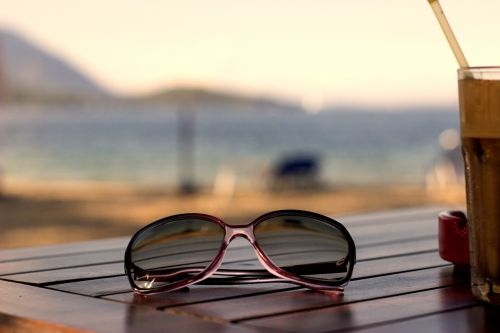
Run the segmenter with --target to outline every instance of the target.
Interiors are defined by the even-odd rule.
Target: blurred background
[[[201,212],[216,215],[231,223],[245,223],[270,210],[290,208],[310,210],[333,216],[391,208],[430,205],[464,206],[465,197],[458,132],[458,110],[455,62],[427,1],[267,1],[218,0],[209,2],[189,1],[62,1],[0,0],[0,245],[6,248],[129,235],[149,222],[174,213]],[[442,4],[471,65],[493,65],[500,56],[500,46],[494,41],[500,25],[494,14],[500,12],[500,2],[493,0],[455,2],[443,0]]]

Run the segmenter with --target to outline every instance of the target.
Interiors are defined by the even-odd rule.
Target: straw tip
[[[429,4],[431,4],[437,1],[438,0],[428,0]]]

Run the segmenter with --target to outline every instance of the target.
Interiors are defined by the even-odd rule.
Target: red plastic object
[[[456,265],[464,268],[469,266],[469,248],[467,226],[467,216],[461,211],[447,211],[439,214],[439,229],[438,233],[439,237],[439,251],[441,258]]]

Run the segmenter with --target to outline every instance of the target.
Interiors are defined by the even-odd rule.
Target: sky
[[[73,64],[110,91],[120,94],[138,94],[179,85],[226,89],[244,94],[271,96],[302,103],[308,107],[315,108],[325,105],[343,105],[404,107],[420,105],[456,105],[457,96],[456,77],[457,63],[426,0],[213,0],[209,1],[197,0],[91,0],[79,1],[57,0],[0,0],[0,27],[14,30]],[[470,65],[500,65],[500,19],[500,0],[440,0]]]

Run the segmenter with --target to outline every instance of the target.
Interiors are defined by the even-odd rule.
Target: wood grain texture
[[[409,240],[392,242],[393,243],[386,243],[374,245],[361,245],[356,248],[358,260],[367,260],[396,255],[402,255],[415,253],[437,251],[438,249],[438,239],[434,234],[433,236],[413,239]]]
[[[350,225],[380,225],[398,223],[407,223],[412,221],[431,220],[435,220],[440,212],[449,209],[449,207],[441,206],[431,206],[427,207],[420,207],[406,208],[392,209],[379,211],[345,215],[341,215],[334,218],[343,223]]]
[[[205,286],[199,285],[170,293],[144,297],[133,293],[129,293],[105,296],[102,298],[132,304],[142,304],[158,308],[173,307],[188,304],[193,304],[209,302],[211,301],[216,302],[227,299],[241,298],[250,299],[256,295],[269,294],[274,294],[279,291],[295,290],[299,287],[288,284],[273,283],[271,284],[245,285],[225,286]],[[191,315],[187,312],[182,313],[186,315]]]
[[[83,330],[68,326],[47,321],[34,319],[26,317],[21,317],[9,315],[0,312],[0,332],[19,333],[31,332],[44,333],[80,333],[84,331]]]
[[[296,313],[251,320],[242,322],[246,326],[272,330],[282,330],[288,332],[334,332],[340,330],[359,328],[385,322],[405,319],[457,309],[477,304],[469,289],[458,286],[433,290],[410,293],[397,296],[377,299],[367,301]]]
[[[399,256],[416,252],[428,252],[436,250],[437,243],[437,239],[433,237],[428,239],[420,239],[409,241],[358,248],[358,262],[383,257],[387,257],[397,255]],[[51,288],[77,293],[84,294],[91,296],[100,296],[114,294],[122,292],[130,291],[129,283],[125,276],[120,276],[116,277],[106,277],[96,280],[84,280],[71,283],[53,284]],[[225,258],[225,262],[238,261],[242,252],[236,251],[230,251]],[[255,259],[255,254],[251,250],[250,257]],[[20,279],[20,276],[12,276],[11,279]],[[130,297],[125,298],[130,299]]]
[[[100,264],[59,269],[48,270],[2,276],[2,278],[9,281],[16,281],[26,283],[42,285],[57,282],[57,283],[66,282],[83,279],[92,279],[123,275],[124,273],[124,267],[122,262],[111,264]]]
[[[343,304],[369,300],[377,298],[386,297],[423,290],[446,287],[460,284],[464,285],[468,283],[464,278],[454,274],[453,266],[383,276],[375,278],[352,281],[345,290],[343,295],[338,295],[331,293],[312,292],[304,289],[277,292],[270,294],[257,295],[250,297],[241,297],[205,303],[176,307],[176,311],[184,311],[195,314],[223,318],[229,321],[241,321],[266,316],[270,314],[279,314],[316,309]]]
[[[63,268],[67,268],[79,266],[85,266],[93,264],[112,263],[123,262],[124,250],[122,247],[118,249],[113,249],[97,252],[69,254],[62,256],[56,256],[41,258],[30,259],[11,261],[0,263],[0,276],[12,274],[17,274],[48,270]]]
[[[256,332],[256,329],[233,326],[222,321],[204,320],[200,318],[166,314],[148,307],[134,306],[92,298],[69,294],[35,287],[0,281],[0,301],[1,325],[13,331],[31,327],[30,321],[39,321],[45,323],[42,325],[53,325],[54,330],[60,329],[64,332],[67,326],[75,330],[112,333],[119,332],[219,332],[226,330],[233,332]],[[23,320],[27,315],[29,319]],[[35,326],[34,332],[38,332]]]
[[[77,294],[96,297],[107,295],[110,295],[122,293],[130,293],[132,289],[126,275],[121,275],[114,277],[106,277],[90,280],[84,280],[68,283],[55,284],[48,287],[51,289],[65,291]]]
[[[114,264],[122,261],[124,249],[128,240],[123,238],[95,241],[84,243],[77,243],[73,245],[48,246],[23,249],[0,251],[0,276],[6,276],[14,274],[19,274],[14,278],[8,279],[33,283],[45,283],[54,282],[43,278],[38,281],[30,273],[34,273],[38,271],[73,268],[95,264],[101,266],[105,263]],[[365,246],[378,246],[384,251],[384,247],[396,242],[403,244],[410,243],[414,240],[421,240],[420,248],[414,247],[414,251],[428,250],[433,239],[436,235],[435,221],[427,219],[419,219],[414,215],[412,221],[402,217],[390,223],[386,223],[382,226],[370,224],[366,225],[353,225],[350,230],[362,255]],[[247,251],[245,255],[238,253],[239,247],[245,246],[245,240],[237,239],[234,245],[233,250],[227,253],[226,261],[249,259],[254,258],[253,253]],[[78,269],[76,277],[67,276],[62,270],[60,281],[85,278]],[[115,271],[111,275],[108,271],[107,276],[121,274]],[[97,276],[93,275],[87,278],[94,278]],[[18,276],[25,273],[29,275],[23,276]]]
[[[4,249],[0,250],[0,262],[49,257],[54,256],[61,256],[78,253],[95,252],[111,249],[124,249],[129,241],[130,237],[114,238],[74,243],[32,247],[15,249]],[[338,220],[350,227],[366,225],[376,225],[381,226],[387,224],[405,224],[418,223],[422,221],[432,221],[436,219],[438,213],[446,208],[444,207],[419,207],[417,208],[409,208],[359,214],[354,214],[338,217]]]
[[[444,266],[450,265],[441,259],[437,253],[434,251],[408,255],[390,256],[386,258],[377,260],[358,261],[354,269],[353,280],[375,276],[391,274],[408,271]],[[109,295],[106,298],[123,302],[132,303],[136,301],[125,276],[116,276],[110,278],[88,279],[67,283],[50,284],[50,288],[92,296],[102,296]],[[11,277],[27,282],[34,281],[44,281],[61,278],[54,275],[61,271],[65,274],[69,273],[74,277],[76,273],[82,273],[83,268],[76,269],[59,270],[17,275]],[[203,286],[192,286],[192,290],[199,288],[210,291],[216,288],[220,291],[213,294],[207,293],[207,299],[213,300],[215,295],[223,298],[230,297],[234,289],[226,286],[217,287],[213,286],[206,288]],[[263,291],[268,290],[269,284],[242,286],[237,294],[245,293],[245,289],[253,288],[252,294],[256,292],[259,288]],[[83,272],[90,274],[99,272],[104,268],[99,266],[92,266]],[[276,290],[286,289],[290,288],[290,284],[275,284]],[[203,292],[197,291],[191,295],[196,295],[196,302],[202,301]],[[187,299],[189,295],[182,294],[181,298],[183,303],[189,303]],[[226,289],[227,293],[221,292]],[[171,303],[167,301],[166,305]],[[128,290],[129,292],[123,293]]]
[[[67,268],[42,270],[25,273],[3,275],[3,278],[7,280],[41,285],[66,283],[79,280],[114,277],[119,276],[124,274],[123,262],[96,264],[79,266],[78,262],[74,262],[75,266]],[[360,265],[365,259],[359,259],[355,269],[355,273],[359,277],[374,275],[385,274],[398,271],[397,265],[406,261],[402,256],[387,259],[384,264],[388,268],[393,267],[393,270],[386,270],[382,267],[377,267],[377,264]],[[409,260],[407,270],[419,269],[429,267],[434,267],[446,264],[435,251],[428,252],[412,254],[408,254]],[[261,267],[257,259],[233,262],[226,262],[224,267],[231,268],[243,268]],[[394,256],[389,252],[385,252],[386,256]]]
[[[452,266],[441,259],[437,252],[437,214],[442,208],[430,207],[404,210],[396,210],[341,217],[337,219],[346,224],[356,241],[358,258],[353,277],[342,296],[330,293],[312,292],[291,284],[282,283],[224,286],[210,286],[198,285],[176,292],[147,297],[136,296],[132,293],[124,273],[122,261],[124,249],[129,239],[124,238],[63,245],[0,251],[0,332],[184,332],[311,332],[358,331],[367,333],[388,332],[495,332],[500,325],[500,309],[479,305],[470,293],[466,275],[457,275]],[[226,266],[250,268],[257,263],[254,252],[244,248],[246,240],[238,239],[226,258]]]
[[[434,314],[413,319],[394,322],[386,324],[377,325],[360,330],[359,333],[397,333],[401,332],[410,333],[433,332],[466,333],[474,332],[475,333],[491,333],[500,331],[500,307],[484,306],[476,305],[468,308]]]
[[[295,290],[300,288],[290,284],[275,284],[273,287],[268,284],[261,284],[259,285],[243,285],[238,287],[220,286],[202,286],[198,285],[190,287],[189,292],[182,291],[171,293],[153,298],[155,306],[160,307],[220,300],[222,299],[235,298],[244,296],[269,293],[271,290],[275,293],[285,290]],[[351,284],[356,280],[360,279],[364,279],[368,277],[394,274],[410,270],[412,273],[419,270],[443,266],[450,266],[445,262],[435,253],[425,253],[412,256],[404,256],[370,261],[360,262],[356,266]],[[132,292],[103,296],[107,299],[114,300],[134,304],[142,299],[135,296]],[[350,284],[346,287],[350,290],[353,289]],[[56,286],[60,288],[64,286]]]
[[[113,249],[124,249],[129,241],[129,237],[121,237],[117,238],[112,238],[99,240],[65,244],[42,246],[14,249],[0,250],[0,262],[14,261],[17,260],[64,256],[69,254],[84,253],[95,253],[101,251]]]

